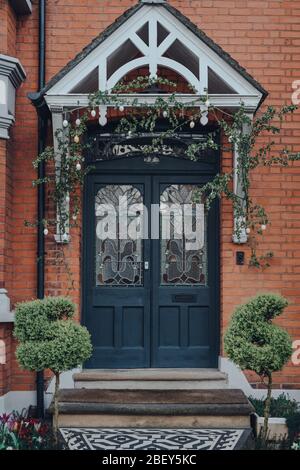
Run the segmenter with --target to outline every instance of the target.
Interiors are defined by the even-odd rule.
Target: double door
[[[206,180],[201,175],[167,174],[96,174],[88,177],[85,209],[83,319],[91,334],[93,345],[93,356],[85,366],[89,368],[179,368],[212,367],[217,366],[218,340],[218,248],[217,207],[212,207],[207,213],[199,188]]]

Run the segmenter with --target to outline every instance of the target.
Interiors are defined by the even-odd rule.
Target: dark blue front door
[[[218,291],[219,287],[218,272],[218,209],[216,205],[207,213],[199,200],[199,212],[194,213],[197,189],[212,177],[208,169],[199,173],[192,162],[178,163],[174,158],[164,157],[164,166],[146,167],[136,159],[134,176],[128,170],[130,159],[125,164],[114,162],[117,170],[113,173],[104,165],[101,172],[90,175],[86,185],[84,225],[84,265],[83,320],[91,333],[94,350],[93,355],[86,368],[213,367],[217,366],[218,346]],[[199,236],[194,244],[190,244],[185,221],[179,229],[175,222],[175,211],[179,212],[179,221],[187,206],[192,207],[190,215],[191,229],[195,231],[195,219],[199,221]],[[143,220],[143,235],[138,239],[131,239],[128,235],[136,226],[137,215]],[[113,232],[103,237],[104,226]],[[108,212],[113,213],[113,219],[106,219]],[[127,212],[127,219],[122,218]]]

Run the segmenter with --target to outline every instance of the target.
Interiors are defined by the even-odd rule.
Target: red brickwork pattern
[[[292,81],[300,78],[300,6],[298,1],[268,0],[186,0],[180,1],[170,0],[170,3],[186,15],[244,66],[270,93],[265,104],[282,105],[291,103]],[[300,296],[299,292],[300,270],[300,189],[300,166],[296,163],[291,169],[258,170],[253,177],[253,194],[259,202],[265,204],[273,223],[264,236],[261,245],[262,250],[274,250],[276,255],[271,268],[263,272],[235,265],[235,253],[238,248],[231,243],[232,227],[232,210],[229,202],[223,201],[222,205],[221,262],[222,266],[221,293],[222,306],[221,327],[223,333],[235,306],[257,292],[270,290],[280,292],[288,297],[291,304],[280,323],[285,325],[295,339],[300,338]],[[13,189],[11,262],[14,268],[9,293],[14,302],[34,297],[36,292],[36,242],[35,229],[24,228],[24,219],[36,219],[36,191],[30,185],[35,175],[31,162],[36,154],[37,144],[37,127],[36,114],[25,95],[30,91],[35,91],[37,86],[37,59],[38,43],[37,0],[33,0],[33,15],[18,20],[17,31],[17,54],[27,72],[27,81],[18,93],[17,108],[17,122],[13,133],[12,172]],[[129,7],[135,4],[137,0],[47,0],[47,81],[97,35]],[[49,295],[64,294],[68,291],[69,281],[62,266],[57,267],[57,258],[61,259],[61,250],[49,236],[47,240],[46,288]],[[80,230],[72,230],[72,244],[64,250],[71,269],[75,289],[71,294],[78,304],[80,297]],[[288,122],[281,137],[277,139],[277,145],[289,144],[294,151],[300,151],[299,137],[300,111]],[[285,388],[300,388],[299,368],[290,364],[275,379],[275,386]],[[13,389],[31,389],[33,384],[31,376],[19,372],[13,360]],[[222,159],[224,170],[232,165],[232,152],[224,152]],[[256,382],[256,378],[251,376],[251,381]],[[7,2],[0,1],[1,6]]]

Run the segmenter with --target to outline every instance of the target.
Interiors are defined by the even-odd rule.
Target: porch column
[[[243,197],[244,199],[244,193],[240,176],[240,171],[239,164],[240,166],[238,150],[235,144],[234,151],[234,178],[233,182],[234,186],[234,193],[241,198],[241,204],[244,204]],[[245,228],[241,228],[239,235],[237,235],[236,230],[237,227],[240,227],[243,222],[242,218],[238,215],[234,213],[234,229],[232,239],[235,244],[244,244],[248,242],[248,237]],[[251,133],[251,126],[245,122],[242,127],[241,132],[243,135]],[[248,113],[247,115],[252,122],[253,119],[253,114]]]
[[[63,138],[68,140],[68,129],[63,128],[63,107],[57,106],[53,106],[50,108],[52,116],[53,140],[53,145],[55,157],[55,168],[56,178],[60,178],[61,155],[61,151],[59,148],[59,143],[58,139],[57,134],[61,132],[63,133]],[[68,219],[65,224],[65,231],[66,232],[62,233],[60,225],[60,214],[57,208],[56,215],[56,232],[54,236],[56,243],[67,243],[70,241],[69,226],[69,202],[65,201],[64,206],[64,213],[67,215]]]

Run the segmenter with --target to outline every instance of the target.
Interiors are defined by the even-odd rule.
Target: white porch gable
[[[208,97],[211,104],[215,107],[235,112],[242,104],[251,117],[268,94],[263,87],[234,59],[222,49],[186,17],[164,0],[140,0],[137,4],[128,10],[86,47],[50,81],[40,93],[31,94],[30,98],[37,107],[47,105],[52,114],[54,147],[57,147],[56,138],[57,129],[62,129],[63,115],[72,109],[89,106],[89,95],[99,90],[109,95],[116,84],[131,71],[142,68],[148,68],[150,76],[156,77],[159,67],[174,71],[185,79],[193,88],[190,93],[176,95],[177,100],[188,105],[203,107],[203,97]],[[123,95],[125,100],[128,96],[128,107],[133,97],[136,105],[154,104],[157,94],[145,94]],[[108,104],[99,106],[100,124],[105,126],[107,119],[107,108],[114,105],[114,100],[110,106],[108,99]],[[245,233],[238,238],[233,240],[238,243],[247,241],[247,237]],[[236,176],[235,187],[238,193],[240,186]],[[162,98],[168,98],[168,94],[158,94]],[[57,241],[61,240],[61,234],[57,233]],[[235,166],[238,159],[235,154]]]
[[[126,74],[140,67],[149,67],[150,76],[155,76],[159,66],[173,70],[184,78],[195,90],[197,95],[209,95],[216,106],[238,107],[242,101],[249,112],[255,112],[264,94],[262,87],[240,67],[238,63],[227,54],[186,18],[164,1],[142,1],[127,12],[88,46],[49,83],[45,90],[45,98],[49,106],[63,105],[72,107],[79,102],[84,105],[89,93],[99,90],[109,92]]]

